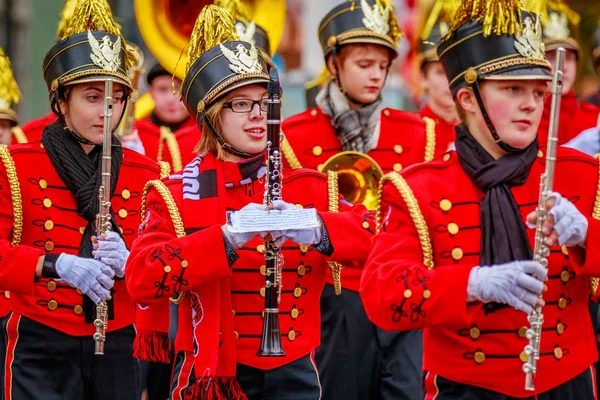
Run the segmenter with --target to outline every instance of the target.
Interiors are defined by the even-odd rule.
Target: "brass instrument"
[[[104,117],[103,141],[101,171],[101,184],[99,190],[99,212],[96,222],[96,233],[97,237],[104,235],[111,229],[111,168],[112,125],[113,103],[112,93],[113,91],[113,80],[109,77],[105,82]],[[94,321],[96,331],[93,336],[95,343],[95,355],[104,355],[104,343],[106,339],[106,331],[108,320],[108,306],[106,301],[102,301],[96,307],[96,318]]]
[[[353,151],[343,151],[329,158],[323,165],[319,167],[319,171],[325,173],[329,171],[337,172],[338,178],[339,192],[343,195],[345,200],[353,204],[362,203],[368,210],[375,210],[377,206],[377,199],[378,183],[383,175],[383,171],[375,160],[369,156],[365,154]]]
[[[552,97],[547,147],[546,152],[546,162],[545,171],[541,176],[539,200],[536,212],[537,216],[533,259],[547,268],[548,264],[547,258],[551,252],[545,244],[546,235],[541,230],[547,217],[546,204],[552,191],[554,177],[558,136],[558,127],[562,92],[564,59],[566,51],[562,47],[557,49],[557,63],[552,84]],[[539,360],[542,329],[544,318],[541,307],[536,306],[527,318],[531,326],[526,332],[526,338],[530,340],[524,351],[527,359],[522,368],[526,375],[525,390],[535,391],[535,376],[537,369],[537,361]]]
[[[265,241],[266,281],[265,286],[265,306],[260,347],[257,356],[265,356],[270,357],[286,355],[282,348],[280,331],[279,308],[281,293],[283,257],[269,234]],[[264,204],[270,208],[272,201],[281,199],[282,193],[282,155],[280,147],[281,136],[280,125],[281,106],[279,77],[276,68],[270,68],[270,81],[268,85],[267,136],[267,173],[265,179]]]
[[[133,66],[129,69],[128,74],[132,84],[132,92],[128,101],[121,120],[114,134],[119,138],[125,137],[133,132],[133,126],[136,119],[135,116],[136,112],[135,108],[139,95],[139,79],[145,71],[142,67],[144,61],[144,57],[143,53],[139,47],[131,43],[127,43],[126,46],[128,57],[133,60]]]

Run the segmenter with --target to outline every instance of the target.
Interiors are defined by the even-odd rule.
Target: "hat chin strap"
[[[493,124],[490,119],[483,101],[480,91],[479,86],[477,80],[472,86],[475,96],[484,119],[489,130],[494,140],[499,147],[504,151],[508,153],[516,153],[522,150],[514,147],[501,140]]]
[[[200,119],[205,122],[209,129],[211,134],[213,137],[225,151],[235,156],[245,159],[253,158],[263,153],[263,151],[254,154],[241,151],[235,148],[229,144],[225,142],[221,136],[216,130],[213,125],[210,121],[205,111],[203,111],[197,115],[197,126]]]

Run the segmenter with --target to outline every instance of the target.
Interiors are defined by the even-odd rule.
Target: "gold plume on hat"
[[[233,17],[229,12],[222,8],[214,5],[207,5],[201,11],[197,19],[190,37],[187,52],[187,57],[186,74],[197,59],[208,50],[222,43],[229,41],[239,40],[234,24],[235,22]]]
[[[21,98],[21,93],[19,89],[16,81],[14,78],[12,69],[9,58],[5,55],[2,49],[0,47],[0,100],[4,100],[10,104],[15,104],[20,102]]]
[[[522,22],[520,10],[523,8],[521,0],[464,0],[456,12],[448,33],[445,38],[449,37],[451,34],[462,26],[472,21],[478,21],[483,20],[483,32],[484,36],[490,36],[492,32],[496,35],[513,35],[521,31]]]
[[[61,18],[58,24],[57,32],[55,36],[63,38],[64,34],[65,27],[68,22],[71,19],[75,9],[76,3],[77,5],[77,0],[66,0],[61,13]]]
[[[239,19],[245,22],[251,21],[250,13],[248,8],[242,0],[215,0],[213,5],[220,7],[225,10],[229,12],[235,19]]]
[[[566,15],[570,23],[577,26],[580,23],[581,19],[580,15],[569,7],[563,0],[523,0],[524,5],[527,10],[539,15],[541,20],[544,25],[549,19],[549,13],[553,12]]]
[[[395,12],[395,9],[393,5],[393,0],[375,0],[375,3],[378,4],[381,9],[384,10],[387,8],[390,10],[388,23],[390,28],[389,34],[393,41],[397,47],[399,40],[403,35],[403,33],[398,22]]]
[[[426,19],[421,32],[421,40],[428,40],[435,25],[441,22],[445,22],[450,23],[456,11],[459,7],[461,3],[461,0],[436,0],[433,5]]]

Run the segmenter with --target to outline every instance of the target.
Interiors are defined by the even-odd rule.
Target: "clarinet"
[[[537,219],[534,243],[534,260],[547,267],[550,250],[545,244],[546,235],[542,231],[542,227],[547,217],[546,204],[553,187],[558,136],[558,126],[562,92],[563,69],[565,53],[564,48],[558,48],[557,53],[557,64],[552,83],[552,97],[545,169],[541,176],[539,200],[536,212]],[[526,332],[526,337],[529,341],[524,350],[527,360],[523,365],[523,370],[526,374],[525,389],[531,391],[535,391],[535,377],[537,369],[537,361],[539,360],[542,329],[544,318],[541,307],[536,306],[528,316],[530,327]]]
[[[111,124],[113,109],[113,100],[112,96],[113,86],[113,81],[108,78],[105,82],[104,117],[103,144],[102,153],[101,176],[101,184],[99,190],[99,213],[96,220],[96,231],[97,237],[104,235],[111,229],[111,200],[110,196],[111,182],[111,157],[112,135],[112,128]],[[94,321],[96,331],[93,336],[95,343],[95,355],[104,355],[104,344],[106,337],[106,331],[108,320],[108,307],[106,301],[102,301],[96,307],[96,318]]]
[[[281,294],[281,285],[283,257],[270,236],[265,239],[266,280],[265,285],[265,303],[262,333],[260,347],[256,356],[273,357],[286,355],[282,348],[279,315],[279,306]],[[270,208],[273,201],[281,199],[282,191],[282,158],[280,150],[280,116],[281,112],[280,85],[277,69],[271,67],[268,88],[267,133],[267,172],[265,181],[264,204]]]

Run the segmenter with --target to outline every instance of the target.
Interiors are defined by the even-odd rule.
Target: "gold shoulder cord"
[[[433,160],[435,152],[435,144],[436,140],[435,129],[436,124],[434,120],[427,117],[422,118],[426,125],[426,139],[425,154],[424,161],[427,162]]]
[[[160,168],[160,179],[163,179],[169,176],[171,171],[171,168],[168,162],[163,161],[159,161],[158,163]]]
[[[16,140],[18,144],[24,143],[28,143],[27,137],[19,126],[16,126],[11,129],[11,131]]]
[[[163,141],[166,141],[169,151],[171,155],[172,163],[174,171],[182,171],[182,163],[180,150],[176,138],[174,134],[169,128],[165,126],[161,126],[160,129],[161,134],[160,136],[159,147],[157,155],[157,162],[162,161],[163,145]]]
[[[592,217],[595,219],[600,219],[600,169],[599,171],[598,184],[597,188],[597,192],[595,202],[593,208]],[[600,282],[600,277],[590,277],[590,284],[592,292],[592,295],[595,295],[597,293]],[[600,161],[600,154],[594,156]]]
[[[328,181],[328,200],[329,202],[328,211],[335,213],[339,212],[339,201],[338,180],[338,176],[336,172],[332,171],[327,171]],[[337,295],[341,294],[342,290],[341,281],[341,270],[344,268],[341,264],[334,261],[329,261],[328,263],[331,270],[335,293]]]
[[[13,208],[13,238],[11,244],[14,247],[18,246],[21,240],[23,225],[22,202],[20,188],[20,184],[18,180],[16,169],[11,155],[6,146],[0,146],[0,157],[5,167],[7,178],[8,178],[11,192],[11,196]]]
[[[182,219],[177,206],[173,198],[171,193],[164,183],[159,180],[154,180],[146,183],[143,193],[140,213],[142,220],[142,224],[145,218],[146,210],[146,199],[151,188],[154,187],[161,196],[166,205],[174,227],[176,234],[178,238],[182,237],[186,235]],[[180,293],[178,297],[169,299],[172,303],[177,304],[181,303],[188,291],[185,291]]]
[[[285,136],[282,131],[282,140],[280,144],[281,149],[286,159],[290,165],[292,169],[297,169],[302,168],[301,164],[297,158],[293,149]]]
[[[376,216],[377,224],[377,234],[381,228],[382,212],[381,208],[382,204],[383,190],[385,182],[390,181],[395,187],[401,195],[407,206],[410,215],[415,225],[421,245],[423,256],[423,264],[429,269],[434,269],[432,246],[427,226],[424,218],[421,212],[417,201],[412,190],[402,176],[395,172],[387,173],[380,181],[378,191],[377,212]]]

